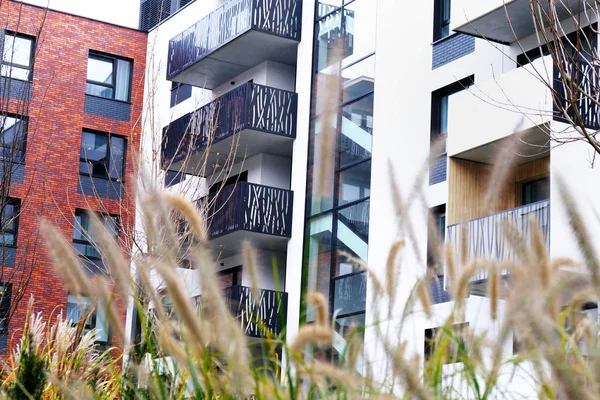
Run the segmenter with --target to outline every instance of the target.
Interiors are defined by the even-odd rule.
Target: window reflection
[[[339,157],[339,168],[349,165],[371,157],[373,124],[373,102],[374,96],[372,94],[368,96],[348,105],[344,106],[341,113],[341,127],[338,147]]]

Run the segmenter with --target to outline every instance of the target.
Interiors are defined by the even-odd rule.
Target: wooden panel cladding
[[[550,167],[550,157],[545,157],[526,163],[511,167],[504,182],[499,182],[498,173],[494,178],[494,166],[450,157],[448,169],[448,180],[449,188],[447,212],[448,225],[459,223],[516,207],[521,205],[522,191],[522,183],[549,175]],[[493,185],[503,185],[496,189],[498,194],[486,204],[486,195]]]

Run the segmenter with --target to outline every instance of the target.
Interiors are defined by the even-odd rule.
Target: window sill
[[[123,184],[126,182],[123,180],[115,179],[102,176],[98,176],[87,174],[79,173],[79,176],[83,176],[92,178],[93,179],[100,179],[106,181],[111,181],[118,184]]]
[[[112,98],[109,98],[96,95],[90,94],[86,92],[85,95],[88,96],[99,99],[101,99],[109,101],[117,102],[119,103],[131,105],[133,103],[130,101],[125,101]]]
[[[460,32],[453,32],[448,35],[440,39],[438,39],[432,42],[431,45],[434,46],[438,44],[448,40],[451,38],[460,34]]]

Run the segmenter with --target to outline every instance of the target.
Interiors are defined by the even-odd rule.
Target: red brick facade
[[[22,327],[27,300],[32,293],[36,300],[36,309],[48,317],[66,308],[67,292],[53,270],[49,255],[41,239],[36,237],[41,216],[49,219],[70,242],[73,235],[74,213],[76,209],[88,209],[120,215],[124,233],[132,231],[134,222],[134,202],[130,179],[134,171],[132,150],[139,148],[141,130],[140,125],[143,101],[147,37],[146,33],[54,11],[10,1],[0,3],[0,28],[36,37],[36,57],[33,71],[33,85],[30,106],[24,180],[22,184],[11,183],[11,196],[21,199],[22,207],[18,233],[17,266],[33,256],[32,245],[36,244],[37,256],[30,283],[9,325],[9,337],[14,336],[12,343],[17,337],[16,332]],[[127,138],[126,171],[127,191],[122,201],[103,199],[78,193],[79,161],[82,129],[85,128],[121,135]],[[84,113],[88,51],[93,50],[133,59],[133,68],[130,122],[123,122]],[[16,107],[15,100],[10,100],[9,109]],[[125,320],[125,309],[122,304],[120,311]]]

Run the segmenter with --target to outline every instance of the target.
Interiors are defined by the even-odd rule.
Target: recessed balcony
[[[494,0],[492,1],[475,1],[465,2],[463,9],[459,15],[465,17],[465,23],[457,27],[454,31],[472,35],[503,44],[509,44],[536,33],[535,21],[531,11],[531,0]],[[579,11],[584,12],[585,3],[578,0],[564,0],[553,3],[555,7],[551,16],[559,21],[571,18]],[[548,15],[550,2],[543,1],[535,4],[543,10],[536,19],[540,21],[546,20],[542,15]]]
[[[257,248],[266,250],[281,251],[286,249],[287,239],[291,237],[293,191],[245,182],[238,183],[221,188],[217,193],[213,193],[198,200],[198,205],[202,212],[206,213],[208,232],[211,247],[217,248],[225,254],[230,253],[239,253],[243,241],[248,240]]]
[[[166,79],[212,90],[248,69],[268,60],[294,65],[297,57],[297,45],[301,38],[301,20],[302,4],[301,0],[230,0],[201,20],[170,40]]]
[[[214,101],[174,121],[163,129],[162,154],[162,164],[164,169],[183,171],[190,174],[207,176],[212,174],[225,157],[234,157],[233,161],[239,161],[260,153],[265,153],[289,157],[291,156],[293,140],[296,136],[297,116],[297,93],[252,83],[246,83],[221,96]]]

